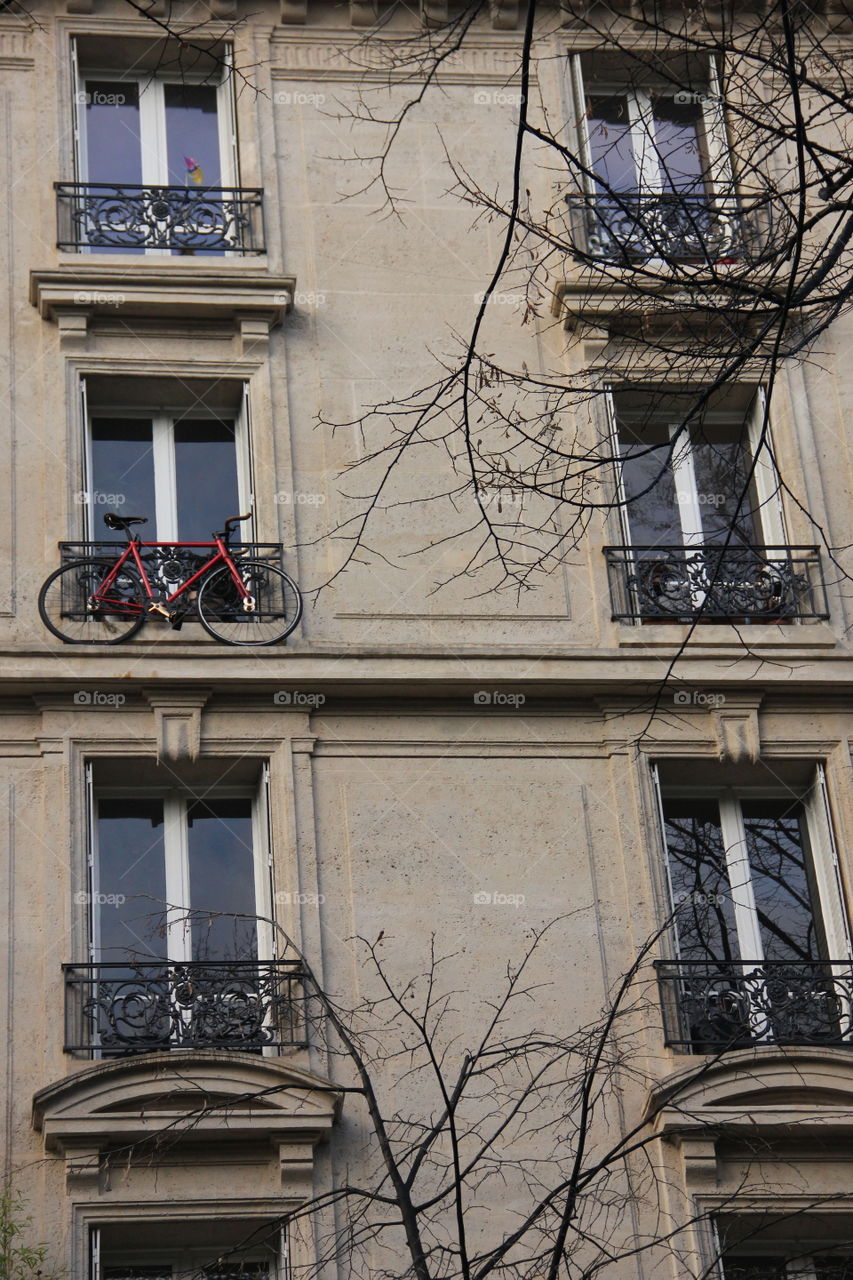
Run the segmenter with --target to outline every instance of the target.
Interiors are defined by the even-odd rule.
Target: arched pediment
[[[669,1077],[651,1092],[646,1117],[655,1124],[661,1134],[678,1139],[696,1139],[740,1131],[784,1132],[791,1137],[815,1131],[853,1133],[853,1045],[848,1049],[811,1047],[783,1048],[770,1046],[726,1054],[722,1060],[686,1069]]]
[[[66,1156],[70,1175],[94,1172],[100,1153],[116,1145],[156,1140],[161,1133],[168,1133],[171,1142],[260,1141],[272,1152],[278,1144],[283,1176],[297,1168],[301,1174],[310,1166],[312,1145],[328,1134],[341,1106],[342,1094],[327,1081],[279,1060],[241,1053],[180,1051],[98,1062],[39,1091],[33,1100],[33,1126],[43,1133],[45,1150]]]

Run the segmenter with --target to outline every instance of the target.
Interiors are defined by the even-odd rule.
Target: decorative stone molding
[[[492,26],[496,30],[516,30],[519,24],[519,6],[516,0],[490,0],[490,13]]]
[[[692,1184],[699,1180],[717,1180],[716,1135],[712,1130],[705,1134],[680,1140],[681,1155],[684,1162],[686,1178]]]
[[[421,19],[425,27],[436,27],[446,24],[449,18],[449,0],[421,0]]]
[[[100,1152],[116,1145],[144,1142],[167,1130],[175,1144],[190,1137],[194,1146],[200,1142],[221,1143],[225,1129],[230,1140],[262,1143],[272,1161],[278,1155],[283,1183],[292,1197],[305,1198],[312,1192],[313,1145],[328,1136],[340,1110],[343,1096],[321,1078],[279,1060],[217,1051],[183,1052],[139,1055],[93,1065],[37,1092],[33,1102],[33,1127],[43,1135],[45,1152],[64,1156],[69,1186],[98,1179]],[[189,1178],[196,1177],[190,1163]]]
[[[158,762],[173,764],[197,760],[200,750],[201,711],[210,697],[210,690],[185,690],[151,689],[142,692],[155,713]]]
[[[307,0],[281,0],[280,13],[280,19],[283,24],[290,25],[297,25],[304,24],[307,20]]]
[[[97,1187],[101,1174],[100,1152],[97,1147],[86,1146],[79,1148],[71,1144],[65,1148],[66,1180],[69,1187],[80,1188],[88,1188]]]
[[[30,300],[44,319],[57,322],[64,345],[84,346],[92,319],[104,317],[118,318],[131,329],[134,318],[218,320],[235,327],[243,342],[268,339],[269,333],[292,307],[296,281],[293,276],[273,276],[268,273],[194,271],[178,268],[165,270],[162,265],[150,270],[140,261],[131,269],[80,264],[52,271],[30,272]]]
[[[32,41],[32,34],[29,27],[23,25],[19,27],[4,28],[0,33],[0,70],[31,70],[34,66],[34,60],[31,49]]]
[[[301,1186],[310,1185],[313,1171],[313,1147],[311,1143],[302,1143],[282,1142],[278,1147],[281,1185],[283,1192],[291,1194]]]
[[[350,0],[350,22],[353,27],[370,27],[378,20],[379,11],[378,0]]]
[[[734,764],[757,763],[761,754],[761,742],[758,709],[762,700],[762,694],[749,699],[728,697],[722,706],[712,709],[711,716],[720,761]]]
[[[805,1142],[840,1136],[848,1143],[853,1135],[853,1066],[848,1049],[772,1047],[768,1046],[727,1053],[720,1061],[709,1066],[695,1062],[652,1090],[647,1106],[647,1114],[652,1113],[658,1135],[682,1148],[686,1173],[704,1181],[711,1174],[711,1148],[721,1140],[744,1140],[754,1148],[764,1143],[769,1154],[772,1150],[771,1138],[783,1137]],[[720,1157],[715,1156],[718,1174]]]
[[[395,71],[393,65],[394,41],[386,37],[376,37],[365,43],[363,36],[352,31],[342,30],[321,40],[314,32],[304,35],[288,31],[275,31],[270,42],[272,79],[362,83],[386,82],[407,74],[405,70]],[[493,84],[509,90],[517,83],[520,69],[518,38],[492,33],[465,41],[464,47],[445,61],[438,77],[437,84]],[[299,0],[282,0],[282,4],[297,3]]]

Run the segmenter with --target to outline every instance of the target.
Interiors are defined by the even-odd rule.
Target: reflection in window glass
[[[728,961],[740,959],[740,952],[730,891],[718,805],[712,802],[668,800],[664,804],[665,832],[680,959],[694,961]]]
[[[219,136],[217,114],[217,89],[212,85],[167,84],[164,87],[168,157],[168,184],[191,187],[214,187],[222,185],[219,152]]]
[[[222,528],[225,519],[238,513],[239,504],[234,424],[212,420],[183,420],[174,425],[174,439],[178,518],[178,537],[185,541],[209,541],[213,530]]]
[[[589,99],[587,109],[588,133],[593,170],[599,180],[597,184],[599,192],[634,193],[638,188],[638,179],[633,151],[627,97],[623,95],[595,96]]]
[[[155,482],[153,448],[153,427],[149,419],[94,418],[91,425],[92,491],[92,508],[95,514],[95,527],[92,532],[95,537],[104,536],[98,529],[104,513],[111,510],[119,513],[146,516],[153,522],[155,515]]]
[[[776,801],[752,802],[742,805],[753,891],[765,958],[774,961],[817,960],[821,958],[812,903],[813,893],[805,843],[801,808]]]
[[[193,960],[216,959],[252,959],[257,957],[257,939],[251,802],[247,798],[191,803],[187,813],[190,893],[193,912],[192,925],[192,956]]]
[[[110,81],[85,79],[86,106],[85,117],[87,160],[87,181],[94,183],[123,184],[140,184],[142,179],[139,98],[139,87],[136,81]]]
[[[113,962],[148,957],[165,958],[167,953],[164,925],[166,898],[163,801],[155,798],[102,799],[98,803],[97,855],[98,863],[96,909],[98,913],[99,960]]]
[[[673,473],[671,467],[669,429],[663,422],[620,426],[619,440],[622,457],[622,477],[632,542],[638,546],[647,545],[656,546],[682,543],[682,534]]]
[[[704,193],[703,164],[700,147],[701,106],[696,102],[677,102],[671,97],[657,96],[653,98],[654,136],[661,189],[686,194],[700,195]]]

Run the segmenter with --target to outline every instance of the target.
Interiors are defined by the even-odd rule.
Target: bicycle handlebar
[[[245,515],[239,515],[225,520],[224,530],[220,533],[214,533],[213,537],[221,537],[227,540],[234,531],[233,527],[244,521],[251,519],[251,512]]]

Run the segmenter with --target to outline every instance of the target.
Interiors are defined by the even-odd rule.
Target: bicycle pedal
[[[172,616],[169,610],[163,605],[157,602],[150,602],[148,608],[148,613],[157,613],[164,617],[168,621],[172,622]]]

